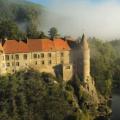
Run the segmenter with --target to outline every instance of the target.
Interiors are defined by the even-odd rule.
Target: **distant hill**
[[[19,25],[20,28],[21,26],[21,28],[32,22],[32,23],[37,24],[39,23],[40,25],[39,21],[41,17],[42,12],[45,12],[45,8],[42,5],[33,3],[31,2],[29,2],[25,0],[0,0],[0,21],[3,20],[9,19],[9,20],[13,21]]]

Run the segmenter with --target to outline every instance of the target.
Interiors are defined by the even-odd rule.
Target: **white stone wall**
[[[41,72],[45,72],[52,73],[54,76],[55,74],[54,67],[58,65],[61,65],[63,67],[61,73],[62,77],[66,80],[69,80],[71,78],[72,74],[72,65],[70,63],[70,51],[57,51],[45,52],[41,51],[43,52],[37,52],[23,53],[7,54],[0,54],[0,74],[11,73],[15,73],[13,72],[18,71],[24,69],[32,68]],[[70,69],[66,69],[66,65],[69,65],[70,67]],[[27,59],[24,58],[24,55],[27,55]],[[18,54],[19,58],[17,59],[16,57]],[[9,60],[8,58],[9,55]]]

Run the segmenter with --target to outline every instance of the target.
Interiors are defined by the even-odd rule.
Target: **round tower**
[[[86,34],[83,34],[82,39],[81,43],[82,41],[82,55],[83,59],[82,57],[83,61],[83,80],[86,81],[90,78],[90,51],[87,39],[88,38],[84,35]]]

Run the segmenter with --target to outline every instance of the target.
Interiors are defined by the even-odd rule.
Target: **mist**
[[[70,35],[74,37],[76,37],[80,36],[84,33],[88,35],[90,37],[97,37],[97,38],[106,40],[119,39],[120,37],[120,3],[117,2],[119,1],[113,0],[107,0],[103,2],[99,3],[90,2],[90,0],[51,0],[51,2],[49,6],[48,7],[49,13],[43,14],[43,19],[42,25],[40,29],[44,30],[46,32],[52,27],[54,26],[55,27],[58,29],[60,34],[65,35]]]

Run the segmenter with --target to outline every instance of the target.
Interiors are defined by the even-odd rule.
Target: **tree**
[[[30,38],[39,38],[40,33],[37,29],[37,27],[34,23],[30,23],[27,27],[26,34],[27,32],[27,37]]]
[[[57,28],[53,27],[49,29],[51,30],[47,31],[49,32],[50,39],[53,39],[58,36],[58,32]]]
[[[108,79],[109,80],[105,80],[105,94],[106,96],[110,96],[112,93],[112,80]]]
[[[104,91],[106,88],[105,80],[113,79],[114,68],[113,64],[114,66],[115,52],[113,48],[109,43],[110,42],[103,42],[94,38],[89,41],[90,42],[91,54],[91,74],[95,80],[97,87],[101,92],[102,93],[104,94],[105,93]]]
[[[63,119],[67,117],[65,116],[74,115],[74,110],[75,108],[69,104],[65,96],[65,91],[62,90],[60,84],[54,84],[53,80],[54,81],[56,80],[53,76],[46,73],[38,73],[37,71],[29,70],[27,72],[23,71],[18,72],[12,75],[4,76],[5,77],[0,77],[0,119],[3,120],[50,120],[65,120]],[[48,81],[44,80],[47,76],[50,80]]]
[[[45,33],[41,31],[40,36],[39,34],[40,39],[48,38],[45,34]]]
[[[16,23],[10,20],[2,20],[4,21],[0,21],[0,38],[5,38],[6,37],[10,39],[17,39],[21,33]]]

